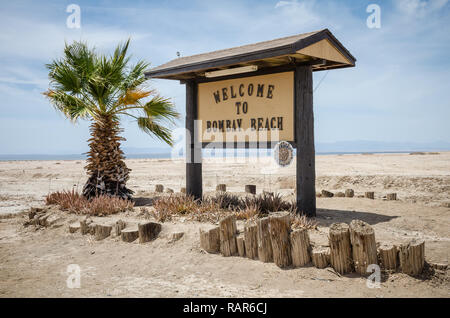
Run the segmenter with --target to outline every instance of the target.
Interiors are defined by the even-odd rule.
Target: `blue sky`
[[[88,122],[79,122],[75,126],[54,110],[41,94],[48,86],[45,64],[62,54],[64,41],[85,40],[103,52],[111,51],[118,42],[132,38],[130,51],[135,58],[143,58],[156,66],[176,57],[177,50],[184,56],[327,28],[344,44],[358,60],[355,68],[330,71],[315,92],[314,99],[316,142],[331,142],[352,140],[366,140],[408,142],[423,142],[450,141],[450,80],[450,62],[448,58],[450,50],[450,6],[448,0],[346,1],[309,0],[301,1],[74,1],[1,1],[0,9],[0,154],[79,153],[87,151]],[[134,122],[127,119],[123,122],[125,147],[160,147],[164,145],[139,131]],[[184,86],[177,81],[154,80],[150,83],[165,96],[173,98],[178,110],[184,115]],[[68,14],[65,9],[71,2],[81,7],[81,29],[70,29],[65,25]],[[371,29],[366,26],[367,6],[373,2],[381,7],[381,29]],[[314,73],[315,87],[322,79],[326,72]]]

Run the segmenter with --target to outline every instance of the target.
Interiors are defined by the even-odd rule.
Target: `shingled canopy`
[[[325,70],[355,66],[356,59],[350,53],[333,35],[327,28],[319,31],[301,34],[253,44],[247,45],[201,54],[178,58],[145,72],[146,77],[177,80],[186,80],[204,77],[207,72],[251,65],[258,65],[258,70],[294,64],[307,64],[312,65],[313,71]]]

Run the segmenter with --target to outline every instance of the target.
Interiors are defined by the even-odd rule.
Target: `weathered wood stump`
[[[345,197],[345,193],[341,192],[338,192],[334,195],[337,197]]]
[[[247,257],[250,259],[258,259],[258,243],[257,226],[256,224],[252,224],[250,225],[246,225],[244,231],[245,252]]]
[[[226,184],[218,184],[216,187],[216,191],[226,192]]]
[[[102,240],[109,236],[110,236],[111,231],[112,229],[112,225],[98,224],[95,227],[95,240]]]
[[[273,257],[275,264],[281,268],[287,267],[292,264],[290,240],[290,223],[291,219],[289,213],[280,213],[280,214],[269,217],[269,229],[270,237],[272,245]]]
[[[121,235],[121,231],[126,227],[126,222],[121,220],[118,220],[115,224],[115,234],[116,236],[120,236]]]
[[[416,276],[422,272],[424,266],[425,248],[425,242],[422,240],[417,240],[415,239],[408,243],[409,244],[404,244],[400,245],[399,250],[399,255],[400,265],[402,272],[407,274],[411,276]]]
[[[292,265],[295,267],[299,267],[304,266],[311,261],[310,254],[310,242],[309,235],[307,229],[301,228],[303,229],[297,229],[291,232],[290,235],[291,249]]]
[[[380,264],[383,269],[390,270],[396,270],[398,266],[398,249],[395,245],[389,244],[384,244],[379,247],[378,252],[379,250],[379,256]]]
[[[333,193],[326,190],[322,190],[321,193],[322,197],[330,198],[334,196],[334,194]]]
[[[345,197],[349,197],[350,198],[354,197],[354,190],[352,189],[346,189],[345,192]]]
[[[330,249],[328,248],[314,248],[311,253],[311,256],[312,262],[316,268],[322,269],[327,267],[329,265],[330,259]]]
[[[162,184],[158,184],[156,185],[155,186],[155,192],[162,193],[164,190],[164,186]]]
[[[256,185],[245,185],[245,192],[248,193],[252,194],[256,194]]]
[[[88,233],[92,235],[95,235],[96,230],[96,226],[97,224],[92,222],[92,224],[91,222],[88,226]]]
[[[201,230],[200,228],[200,245],[202,249],[209,253],[219,253],[220,249],[220,231],[219,227],[217,227],[206,231]]]
[[[231,215],[219,221],[220,235],[220,251],[222,255],[226,257],[230,256],[237,255],[236,232],[237,232],[236,223],[236,219],[235,215]]]
[[[237,245],[238,255],[242,257],[244,257],[246,256],[245,249],[245,244],[244,235],[240,234],[241,235],[238,235],[236,239]]]
[[[387,200],[397,200],[397,194],[395,193],[388,193],[386,196]]]
[[[273,262],[273,256],[272,245],[270,237],[269,229],[269,225],[270,217],[265,217],[257,220],[257,227],[258,249],[258,256],[260,261],[265,262]]]
[[[329,234],[330,256],[330,263],[332,266],[338,273],[343,274],[348,273],[352,271],[352,256],[350,238],[349,226],[344,223],[335,223],[330,226]]]
[[[81,229],[79,228],[81,227],[80,222],[76,222],[69,224],[69,233],[74,233]]]
[[[80,221],[80,231],[82,235],[87,235],[85,234],[91,233],[91,229],[89,227],[90,224],[92,224],[92,220],[88,218],[86,218]]]
[[[365,192],[365,198],[372,199],[374,199],[374,192]]]
[[[367,271],[368,266],[372,264],[378,264],[377,257],[377,249],[375,237],[375,233],[372,227],[367,223],[360,220],[353,220],[350,224],[349,228],[350,232],[350,239],[352,246],[352,253],[355,271],[361,275],[366,276],[370,274]]]
[[[167,188],[165,192],[169,194],[173,194],[174,192],[174,190],[170,188]]]
[[[185,187],[181,187],[180,190],[181,193],[185,194],[186,192],[186,188]]]
[[[150,222],[146,222],[144,223],[139,223],[138,225],[139,239],[139,243],[143,243],[148,242],[156,238],[160,232],[161,230],[161,225],[160,223]]]
[[[139,232],[137,227],[133,227],[135,228],[126,228],[121,230],[121,235],[120,233],[121,239],[122,241],[130,243],[136,240],[139,236]]]

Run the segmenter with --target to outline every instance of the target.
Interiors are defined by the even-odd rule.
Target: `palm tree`
[[[98,54],[94,48],[89,48],[86,43],[76,42],[70,45],[66,44],[64,50],[64,56],[60,59],[56,59],[46,65],[49,71],[49,89],[44,93],[56,109],[73,122],[83,119],[91,121],[88,158],[86,167],[88,179],[83,189],[83,195],[88,198],[100,195],[117,196],[126,199],[131,199],[132,191],[126,187],[130,170],[124,162],[124,155],[120,147],[120,142],[126,139],[121,136],[120,119],[127,115],[136,120],[140,129],[149,134],[156,137],[172,146],[172,138],[169,126],[174,124],[179,115],[171,101],[158,95],[156,91],[149,89],[145,84],[146,79],[143,71],[150,65],[144,61],[140,61],[133,65],[129,65],[130,58],[126,56],[130,40],[121,45],[118,45],[112,56]]]

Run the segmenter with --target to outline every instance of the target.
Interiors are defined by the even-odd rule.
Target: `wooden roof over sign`
[[[311,64],[314,72],[316,71],[355,66],[356,59],[351,54],[333,35],[327,28],[319,31],[301,34],[248,45],[241,46],[207,53],[178,58],[156,67],[145,72],[146,77],[179,80],[186,80],[196,78],[203,78],[207,72],[251,65],[257,65],[259,70],[294,64]]]

